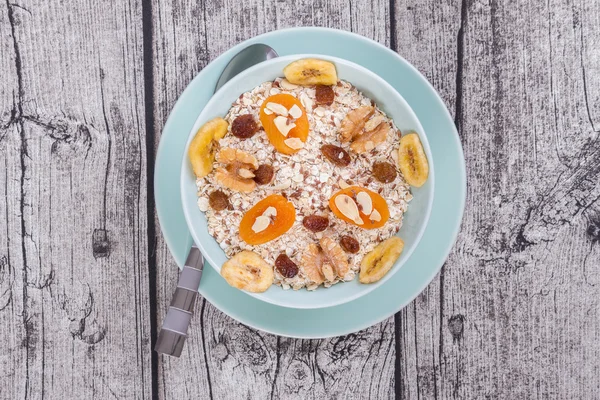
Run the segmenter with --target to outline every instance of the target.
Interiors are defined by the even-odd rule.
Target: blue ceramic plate
[[[358,65],[339,58],[317,55],[305,54],[279,57],[262,63],[242,72],[231,80],[216,93],[203,109],[190,132],[185,152],[187,154],[189,144],[200,127],[213,118],[226,115],[232,104],[240,95],[267,81],[280,77],[285,66],[297,59],[318,57],[335,63],[339,78],[350,82],[368,97],[375,100],[380,108],[392,118],[401,132],[412,131],[418,132],[428,159],[430,168],[428,181],[421,187],[410,189],[414,197],[404,217],[402,227],[398,234],[404,241],[404,250],[389,273],[378,282],[367,285],[359,283],[357,278],[349,282],[335,285],[327,289],[320,287],[316,291],[298,290],[285,290],[273,284],[265,293],[246,293],[253,297],[276,305],[294,308],[326,308],[356,299],[378,288],[394,275],[410,257],[423,234],[428,221],[433,201],[434,179],[434,165],[428,142],[424,130],[410,107],[394,88],[382,79],[368,70]],[[227,257],[214,238],[208,233],[206,216],[198,208],[196,179],[188,160],[185,156],[182,161],[181,184],[183,208],[191,235],[209,263],[219,272]]]
[[[285,336],[305,338],[320,338],[346,334],[366,328],[391,316],[415,298],[430,282],[442,266],[458,234],[464,208],[466,188],[465,167],[461,145],[451,117],[437,93],[418,71],[396,53],[377,43],[361,36],[342,31],[323,28],[294,28],[260,35],[233,47],[204,68],[185,90],[176,104],[165,126],[157,154],[155,172],[155,196],[158,216],[165,239],[179,266],[182,266],[192,241],[181,207],[180,184],[180,168],[188,136],[196,118],[213,94],[213,89],[221,72],[233,55],[252,43],[264,43],[272,47],[282,56],[294,53],[314,53],[343,58],[368,68],[391,84],[404,98],[412,108],[426,131],[436,168],[435,195],[429,222],[420,242],[407,262],[387,282],[368,294],[345,304],[321,309],[292,309],[265,303],[229,286],[212,267],[206,266],[199,292],[216,307],[233,318],[247,325],[268,332]]]

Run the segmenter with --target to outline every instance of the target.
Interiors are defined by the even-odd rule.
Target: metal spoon
[[[159,353],[172,356],[179,357],[183,348],[197,295],[204,264],[204,259],[198,247],[193,243],[190,249],[183,269],[180,274],[178,284],[159,333],[154,350]],[[216,84],[215,92],[221,88],[225,83],[244,70],[263,61],[278,57],[274,49],[264,44],[253,44],[243,49],[232,58],[223,71]]]

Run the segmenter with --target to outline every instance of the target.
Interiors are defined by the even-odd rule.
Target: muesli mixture
[[[361,283],[375,282],[386,274],[402,251],[403,241],[395,236],[402,224],[402,218],[412,197],[409,184],[420,186],[427,180],[428,168],[421,144],[416,134],[402,135],[388,116],[347,81],[338,80],[333,64],[319,60],[299,60],[284,69],[285,77],[266,82],[239,96],[225,117],[212,120],[201,128],[190,146],[190,158],[197,176],[198,206],[206,214],[209,231],[229,258],[220,272],[231,285],[247,291],[260,292],[275,284],[285,288],[314,290],[320,285],[328,287],[341,281],[350,281],[360,272]]]

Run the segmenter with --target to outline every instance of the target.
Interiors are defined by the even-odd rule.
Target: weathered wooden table
[[[212,398],[217,399],[424,398],[598,398],[600,388],[600,2],[563,0],[518,2],[491,0],[294,1],[117,1],[69,2],[9,0],[0,4],[0,399],[41,398]],[[393,318],[357,334],[326,340],[296,340],[274,337],[240,325],[204,301],[199,306],[181,359],[160,358],[150,349],[179,273],[160,234],[153,203],[153,158],[163,125],[180,92],[203,66],[235,43],[262,32],[297,25],[321,25],[354,31],[387,45],[408,59],[431,81],[455,116],[467,160],[468,187],[467,206],[459,239],[441,273],[416,300]]]

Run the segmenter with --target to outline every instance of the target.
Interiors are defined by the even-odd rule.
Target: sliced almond
[[[273,113],[274,112],[269,109],[265,107],[264,110],[263,110],[266,115],[272,115]]]
[[[312,110],[313,106],[313,101],[307,94],[303,92],[300,96],[300,100],[302,104],[306,110]]]
[[[320,106],[314,109],[314,113],[321,117],[325,116],[326,110],[326,109]]]
[[[304,143],[298,138],[289,138],[283,141],[289,147],[295,150],[300,149],[304,147]]]
[[[274,119],[274,123],[277,128],[280,132],[281,134],[287,137],[291,129],[292,129],[296,126],[295,123],[288,123],[287,117],[282,116],[278,116]]]
[[[360,217],[358,207],[354,200],[350,196],[342,194],[335,198],[335,204],[341,213],[345,216],[359,225],[361,225],[364,223]]]
[[[291,83],[286,79],[282,79],[279,83],[281,88],[288,90],[292,90],[297,88],[300,86]]]
[[[373,210],[371,214],[370,215],[369,219],[372,221],[378,222],[381,221],[381,215],[377,210]]]
[[[277,210],[275,207],[269,206],[263,213],[262,215],[266,217],[270,217],[273,216],[273,217],[277,216]]]
[[[356,200],[357,204],[361,207],[363,213],[367,215],[370,215],[373,210],[373,207],[372,200],[368,193],[361,191],[356,196]]]
[[[272,187],[273,190],[283,190],[288,189],[291,185],[291,180],[288,179]]]
[[[289,115],[293,117],[295,119],[297,119],[301,117],[303,113],[301,109],[295,103],[289,110]]]
[[[341,189],[345,189],[349,187],[351,185],[349,185],[342,179],[340,179],[338,183],[338,184]]]
[[[255,174],[251,171],[245,168],[241,168],[238,170],[238,174],[240,177],[250,179],[255,177]]]
[[[288,111],[286,107],[278,103],[270,102],[269,101],[266,105],[266,109],[268,109],[277,114],[281,116],[287,117],[288,115]]]
[[[268,228],[269,225],[271,221],[270,218],[263,215],[262,215],[258,217],[257,217],[251,229],[256,233],[262,232],[263,231]]]

